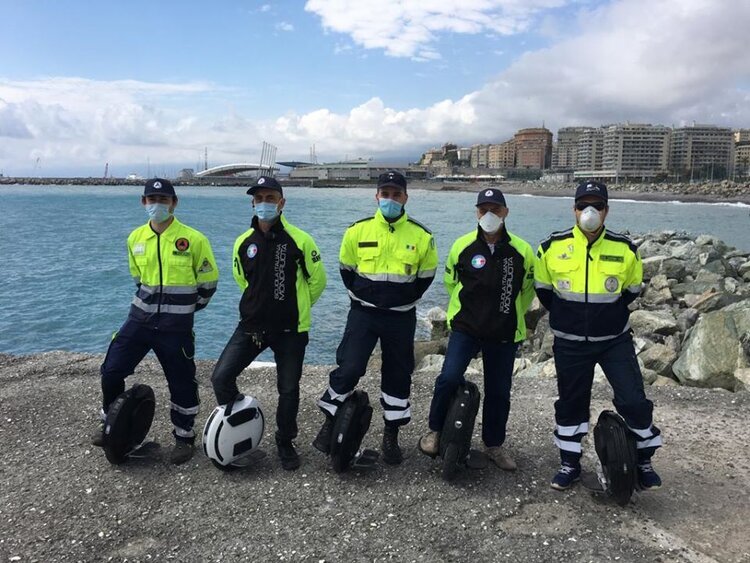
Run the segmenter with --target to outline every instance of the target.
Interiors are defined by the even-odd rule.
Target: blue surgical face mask
[[[398,217],[401,213],[404,205],[400,203],[391,199],[380,198],[378,202],[380,211],[385,218],[389,219],[393,219]]]
[[[255,212],[259,220],[266,222],[271,222],[275,220],[279,215],[278,204],[274,203],[269,203],[264,202],[260,203],[255,203]]]
[[[161,203],[153,203],[145,205],[145,209],[150,219],[156,223],[160,223],[168,220],[171,214],[170,211],[170,205]]]

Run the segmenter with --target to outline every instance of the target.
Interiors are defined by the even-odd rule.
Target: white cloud
[[[267,4],[263,4],[259,9],[260,12],[268,12],[272,9],[271,5]]]
[[[463,0],[459,2],[444,2],[436,0],[380,0],[376,9],[369,3],[358,0],[308,0],[304,9],[319,16],[325,29],[350,35],[354,42],[368,49],[383,49],[388,55],[396,57],[409,57],[423,61],[441,58],[434,45],[440,33],[475,34],[487,32],[503,35],[511,35],[527,30],[531,24],[535,15],[541,11],[566,5],[571,0]]]
[[[193,164],[204,146],[208,146],[214,163],[257,159],[262,139],[279,146],[279,159],[304,158],[313,142],[321,159],[333,159],[354,154],[366,156],[417,154],[426,147],[452,141],[464,144],[505,140],[519,128],[545,124],[552,130],[568,125],[596,125],[627,120],[678,125],[694,121],[750,128],[750,58],[746,54],[746,31],[750,23],[750,4],[724,0],[619,0],[602,7],[581,13],[575,28],[549,48],[526,52],[485,86],[456,99],[446,99],[420,107],[393,109],[386,89],[348,110],[336,113],[324,107],[307,113],[293,111],[257,122],[235,112],[217,118],[199,110],[217,98],[217,88],[209,84],[159,84],[130,81],[98,82],[74,77],[20,82],[0,81],[0,167],[7,172],[40,156],[48,163],[94,165],[104,161],[130,163],[146,160]]]
[[[285,32],[290,32],[294,31],[294,25],[288,22],[282,21],[283,22],[279,22],[275,25],[275,29]]]

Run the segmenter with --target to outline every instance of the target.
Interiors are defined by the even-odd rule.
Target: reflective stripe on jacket
[[[273,332],[288,331],[306,332],[310,330],[311,316],[311,306],[318,300],[326,285],[326,276],[319,249],[310,235],[289,223],[282,214],[267,233],[263,233],[258,227],[257,217],[253,217],[251,228],[236,239],[233,251],[233,276],[243,293],[240,302],[240,322],[247,331]]]
[[[340,251],[340,274],[352,300],[364,306],[395,311],[407,311],[413,308],[433,281],[436,271],[438,260],[437,252],[432,234],[428,229],[404,213],[396,221],[389,223],[378,208],[374,216],[359,221],[351,225],[344,234]]]
[[[604,229],[598,238],[590,245],[584,233],[576,226],[571,229],[554,233],[542,242],[538,250],[535,271],[535,286],[540,302],[550,311],[550,328],[556,337],[577,341],[600,341],[612,339],[629,330],[629,314],[628,305],[639,295],[642,279],[642,264],[637,247],[628,237]]]
[[[164,330],[192,330],[194,312],[206,306],[216,290],[218,278],[218,269],[208,240],[203,234],[173,218],[172,222],[162,234],[153,231],[149,223],[134,230],[129,236],[127,242],[130,272],[137,286],[137,290],[130,309],[129,318],[136,322]]]
[[[454,242],[445,265],[444,283],[450,297],[447,316],[451,328],[468,334],[476,338],[505,342],[520,342],[526,338],[525,313],[534,297],[534,254],[530,244],[504,229],[503,234],[492,251],[478,229],[461,237]]]

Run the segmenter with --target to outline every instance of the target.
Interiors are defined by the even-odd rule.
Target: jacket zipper
[[[589,321],[588,323],[589,312],[588,303],[589,305],[588,295],[589,267],[589,261],[593,260],[590,254],[591,245],[589,242],[586,249],[586,258],[585,281],[585,309],[584,326],[585,336],[587,343],[589,340]]]
[[[157,324],[160,317],[160,312],[163,296],[163,277],[162,262],[160,248],[160,234],[156,232],[157,240],[157,256],[159,267],[159,295],[157,303]],[[157,326],[158,329],[158,323]]]

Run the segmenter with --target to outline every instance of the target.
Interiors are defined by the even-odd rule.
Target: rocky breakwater
[[[659,386],[682,385],[736,391],[750,389],[750,252],[736,249],[709,235],[693,236],[673,230],[643,235],[631,235],[640,249],[643,261],[644,283],[641,295],[631,306],[631,319],[638,361],[646,384]],[[515,372],[518,377],[556,377],[552,349],[553,337],[550,331],[547,312],[535,298],[527,315],[528,337],[515,364]],[[441,367],[447,341],[444,312],[434,308],[427,315],[433,326],[433,335],[430,342],[417,343],[417,371],[437,371]],[[481,359],[474,359],[470,365],[467,375],[476,375],[482,372]],[[597,365],[594,379],[604,381],[604,374]]]

